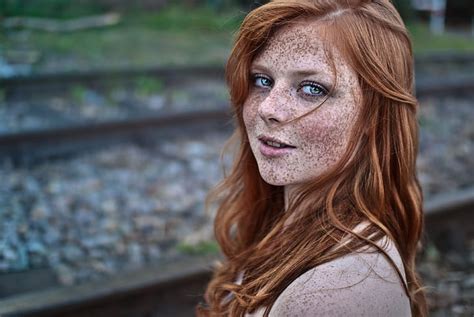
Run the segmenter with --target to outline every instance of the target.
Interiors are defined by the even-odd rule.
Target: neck
[[[296,191],[299,187],[300,186],[295,184],[293,185],[288,185],[284,186],[284,201],[285,207],[284,205],[285,211],[285,212],[288,210],[289,206],[289,201],[294,198],[295,197],[293,197]],[[293,220],[295,215],[294,213],[290,215],[284,225],[284,227],[287,227]]]
[[[285,213],[288,209],[290,200],[293,199],[296,192],[300,185],[296,184],[292,184],[290,185],[285,185],[284,188],[284,201]]]

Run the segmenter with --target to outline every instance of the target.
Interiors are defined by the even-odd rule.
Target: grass
[[[415,54],[426,53],[437,51],[451,51],[470,52],[474,52],[474,38],[460,35],[452,34],[448,32],[441,35],[437,35],[431,34],[428,25],[417,23],[407,25],[413,41]]]
[[[165,9],[155,13],[147,13],[139,12],[125,17],[124,24],[131,26],[136,26],[147,27],[153,29],[172,31],[208,31],[212,32],[231,31],[236,30],[240,24],[243,18],[243,14],[240,10],[236,9],[218,13],[214,10],[208,7],[199,7],[190,9],[178,6],[170,6]]]
[[[32,32],[28,46],[33,50],[38,50],[42,57],[34,66],[36,70],[61,68],[65,70],[71,70],[95,68],[103,68],[141,67],[171,65],[223,65],[230,50],[232,34],[225,32],[216,32],[212,34],[194,31],[169,31],[135,28],[121,28],[117,27],[111,29],[83,31],[72,34],[56,34],[41,32]],[[6,50],[12,49],[17,45],[14,43],[5,43]]]
[[[110,68],[168,66],[204,65],[223,66],[229,54],[234,34],[244,15],[238,8],[218,13],[210,8],[204,7],[191,9],[177,6],[172,6],[158,12],[131,12],[124,15],[121,24],[112,27],[79,31],[72,33],[52,33],[37,31],[25,31],[22,36],[17,36],[14,32],[8,35],[0,31],[0,50],[14,51],[17,47],[39,52],[41,57],[33,66],[34,71],[69,71]],[[438,51],[474,51],[474,42],[472,38],[446,34],[439,36],[432,35],[425,25],[413,23],[408,26],[414,42],[414,49],[416,54]]]
[[[124,15],[121,23],[113,27],[85,30],[69,33],[53,33],[31,30],[24,32],[27,36],[16,36],[15,32],[8,35],[0,33],[0,44],[6,51],[21,47],[40,52],[41,58],[34,66],[35,71],[69,71],[102,68],[112,68],[187,65],[223,65],[229,53],[233,37],[233,33],[237,28],[243,15],[237,9],[226,13],[216,14],[213,10],[206,8],[194,10],[189,10],[183,15],[185,8],[171,7],[165,10],[149,13],[137,12]]]
[[[71,18],[94,14],[100,14],[102,10],[99,4],[93,1],[75,1],[53,0],[30,1],[26,4],[24,0],[0,0],[0,16],[18,16],[41,17],[52,17],[62,19]]]
[[[86,92],[86,88],[84,86],[77,84],[75,85],[74,85],[70,88],[70,92],[72,100],[77,103],[82,103],[85,99]]]
[[[201,255],[218,254],[220,249],[216,241],[203,241],[193,245],[185,243],[181,243],[177,246],[177,250],[182,253],[192,255]]]
[[[143,76],[140,77],[135,79],[135,86],[137,93],[141,96],[146,97],[151,95],[154,94],[163,92],[164,88],[164,84],[163,81],[155,78]]]

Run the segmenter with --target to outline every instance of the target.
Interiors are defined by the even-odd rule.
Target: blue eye
[[[264,75],[260,74],[254,74],[253,77],[254,84],[256,87],[260,87],[264,88],[267,87],[271,87],[273,83],[271,79],[268,77]]]
[[[328,90],[323,86],[315,82],[305,82],[301,84],[299,89],[297,90],[302,90],[302,92],[306,95],[311,97],[315,96],[316,97],[325,96],[328,94]]]

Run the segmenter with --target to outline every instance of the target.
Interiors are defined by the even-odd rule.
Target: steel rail
[[[56,157],[61,155],[80,151],[96,144],[112,143],[132,138],[143,140],[147,138],[147,132],[154,131],[150,136],[158,132],[157,137],[163,133],[170,137],[174,134],[179,135],[186,131],[199,133],[209,131],[211,127],[216,130],[231,126],[230,108],[224,106],[213,110],[150,114],[149,116],[123,120],[78,125],[69,127],[20,132],[0,135],[0,158],[7,159],[20,164],[42,158]],[[432,79],[425,79],[417,81],[417,94],[419,98],[425,96],[462,95],[472,96],[474,92],[474,76],[463,76],[458,78]]]
[[[211,276],[211,269],[220,256],[216,256],[196,257],[148,268],[130,273],[121,274],[108,280],[69,287],[63,287],[26,294],[21,294],[13,297],[0,300],[0,316],[8,317],[17,316],[27,317],[58,316],[84,317],[123,316],[192,316],[195,305],[201,301],[205,286]],[[425,204],[426,232],[429,239],[436,239],[438,234],[443,230],[450,230],[452,221],[457,224],[456,230],[469,233],[471,239],[473,232],[474,187],[434,197]]]
[[[200,66],[180,66],[154,67],[115,69],[107,69],[80,71],[69,71],[53,73],[42,73],[27,75],[18,75],[10,77],[0,77],[0,86],[4,90],[6,95],[11,95],[13,91],[48,90],[44,88],[49,86],[49,90],[64,90],[64,86],[69,86],[75,84],[94,85],[110,81],[128,81],[131,79],[144,76],[150,76],[160,78],[166,84],[171,84],[179,82],[186,78],[196,78],[223,79],[225,71],[223,66],[211,65],[204,65]],[[416,67],[432,64],[474,64],[474,54],[468,53],[446,53],[444,54],[427,54],[418,56],[414,59]],[[467,79],[472,90],[473,84],[472,77],[459,79],[456,76],[450,79],[453,84]],[[427,92],[423,86],[417,93],[421,94],[431,93],[432,89]],[[460,85],[465,87],[465,83]]]
[[[28,75],[17,75],[9,77],[0,77],[0,86],[5,86],[53,83],[51,82],[83,81],[87,82],[112,78],[123,78],[147,75],[168,78],[199,75],[212,77],[217,76],[223,76],[225,67],[217,65],[191,65],[189,66],[161,66],[134,68],[112,69],[85,70],[87,71],[76,70],[56,72],[51,72],[35,73]],[[420,54],[415,56],[415,65],[436,64],[474,64],[474,54],[471,52],[444,52],[442,53],[428,53]]]
[[[211,131],[228,131],[232,128],[230,111],[224,108],[219,110],[190,111],[161,114],[150,117],[145,117],[128,120],[91,124],[55,129],[31,131],[6,135],[0,135],[0,158],[11,160],[15,163],[24,164],[32,163],[39,160],[76,153],[89,148],[111,144],[122,143],[128,140],[148,143],[153,139],[158,140],[162,138],[171,138],[184,135],[205,133]]]

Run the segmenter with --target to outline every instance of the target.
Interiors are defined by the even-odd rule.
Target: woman
[[[226,259],[216,272],[206,291],[206,304],[198,309],[199,316],[426,316],[425,299],[415,272],[415,255],[422,228],[422,198],[415,170],[417,146],[416,100],[413,94],[413,60],[411,44],[401,18],[388,0],[280,0],[275,0],[254,10],[244,20],[227,65],[227,78],[238,127],[233,137],[241,143],[232,171],[216,189],[212,196],[219,204],[215,222],[215,234]]]

